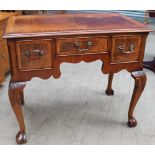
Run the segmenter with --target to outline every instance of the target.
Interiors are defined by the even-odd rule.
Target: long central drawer
[[[103,53],[107,52],[108,46],[108,36],[105,36],[101,37],[82,37],[66,38],[57,38],[56,41],[57,54],[61,55],[62,54],[69,54],[73,55],[76,54],[99,53]]]

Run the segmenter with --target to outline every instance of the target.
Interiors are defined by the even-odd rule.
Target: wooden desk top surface
[[[48,15],[42,15],[20,16],[15,16],[9,19],[9,20],[4,38],[9,38],[23,37],[42,36],[47,36],[64,35],[89,34],[112,33],[136,32],[148,32],[153,31],[145,25],[139,22],[133,20],[125,16],[118,14],[106,14],[108,13],[102,14],[88,14],[82,13],[80,14],[70,14]]]

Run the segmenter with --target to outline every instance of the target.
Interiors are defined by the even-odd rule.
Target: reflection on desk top
[[[9,19],[9,20],[4,38],[11,38],[39,36],[51,36],[66,35],[93,34],[114,33],[135,32],[149,32],[153,30],[149,29],[146,25],[129,18],[125,16],[118,14],[100,13],[90,14],[82,13],[80,14],[67,14],[45,15],[39,15],[19,16],[15,16]]]

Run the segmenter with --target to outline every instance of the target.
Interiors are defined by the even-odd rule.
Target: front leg
[[[23,89],[20,93],[20,101],[22,106],[24,106],[25,102],[24,101],[24,94]]]
[[[131,100],[129,109],[128,114],[128,123],[127,123],[129,127],[135,127],[137,125],[137,121],[136,120],[133,116],[133,112],[136,105],[143,91],[146,84],[146,76],[144,71],[134,71],[136,72],[132,72],[131,75],[134,79],[135,80],[135,84],[133,94]]]
[[[114,95],[114,90],[112,88],[112,84],[114,73],[109,73],[108,81],[108,85],[106,91],[105,91],[108,96]]]
[[[16,136],[16,140],[17,144],[22,144],[27,142],[25,132],[25,127],[23,115],[21,105],[21,100],[23,92],[24,86],[25,88],[25,83],[23,82],[16,82],[10,81],[9,88],[9,92],[8,90],[10,102],[16,116],[20,129],[20,130]]]

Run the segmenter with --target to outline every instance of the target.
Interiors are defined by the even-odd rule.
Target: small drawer
[[[52,68],[53,66],[52,41],[52,39],[42,39],[38,40],[27,40],[17,41],[16,44],[17,58],[18,62],[18,66],[19,70],[28,70],[39,69]]]
[[[121,36],[121,35],[119,36],[113,36],[112,39],[112,46],[111,61],[114,62],[125,62],[134,61],[138,60],[139,56],[141,40],[141,36],[137,35],[131,35],[123,36],[125,35]]]
[[[107,52],[108,44],[108,37],[106,36],[102,37],[86,37],[64,38],[60,38],[56,39],[56,42],[57,54],[64,54],[73,55],[91,53],[103,53]]]

